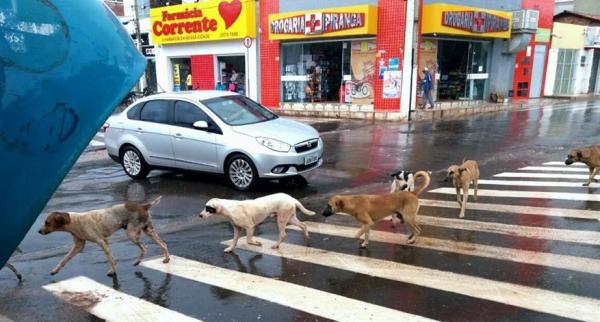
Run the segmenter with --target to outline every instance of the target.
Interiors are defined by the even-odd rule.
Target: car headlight
[[[274,139],[262,137],[257,137],[256,139],[258,143],[272,150],[280,152],[287,152],[291,149],[291,145],[288,144]]]

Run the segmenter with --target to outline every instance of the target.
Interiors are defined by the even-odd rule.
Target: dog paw
[[[225,251],[223,252],[227,253],[231,253],[233,250],[233,248],[231,247],[229,247],[223,250]]]
[[[54,270],[50,272],[50,275],[56,275],[58,272],[58,270]]]
[[[364,248],[363,249],[368,247],[368,243],[367,243],[364,242],[360,244],[360,248]]]
[[[139,260],[136,260],[133,264],[133,266],[138,266],[141,262],[141,260],[137,259]]]
[[[170,257],[168,257],[164,259],[163,262],[165,264],[170,262]]]
[[[114,271],[109,271],[107,274],[107,276],[112,277],[116,276],[116,272]]]
[[[253,242],[249,242],[248,244],[255,246],[261,247],[262,245],[262,243],[257,241]]]
[[[22,281],[22,275],[21,274],[17,274],[17,279],[20,281]]]
[[[465,214],[459,214],[459,218],[464,218],[465,216]]]
[[[274,245],[270,247],[272,248],[270,249],[279,249],[279,245]]]
[[[585,183],[583,184],[582,185],[582,186],[586,186],[586,187],[590,185],[589,183]]]

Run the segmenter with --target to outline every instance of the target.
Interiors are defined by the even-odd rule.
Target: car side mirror
[[[193,123],[193,127],[197,129],[200,129],[205,130],[209,128],[208,123],[205,121],[197,121]]]

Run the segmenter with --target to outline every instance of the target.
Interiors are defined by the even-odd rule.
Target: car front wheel
[[[150,168],[144,160],[140,152],[136,148],[129,146],[124,149],[121,156],[121,164],[126,174],[132,178],[137,179],[142,179],[146,177],[150,171]]]
[[[258,179],[258,173],[252,161],[247,157],[243,155],[236,155],[228,160],[226,168],[225,174],[231,186],[237,190],[244,191],[249,190],[257,183]]]

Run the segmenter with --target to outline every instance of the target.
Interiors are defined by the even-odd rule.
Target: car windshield
[[[207,107],[226,123],[233,126],[240,125],[244,125],[262,122],[277,118],[277,116],[259,104],[241,95],[234,96],[228,96],[215,98],[202,101]]]

